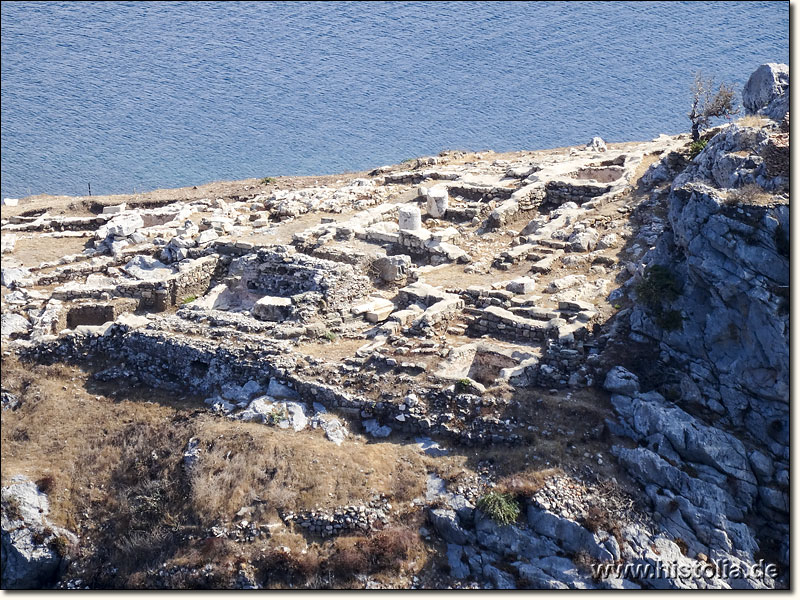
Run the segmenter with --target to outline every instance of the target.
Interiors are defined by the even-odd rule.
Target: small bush
[[[48,474],[42,477],[35,482],[40,491],[46,494],[50,494],[55,488],[55,481],[53,476]]]
[[[691,161],[708,145],[708,140],[702,138],[698,140],[691,142],[689,146],[689,157]]]
[[[467,393],[473,391],[472,379],[467,378],[462,378],[457,381],[455,387],[455,391],[458,393]]]
[[[71,545],[68,539],[64,536],[56,536],[49,541],[49,545],[51,549],[57,553],[61,557],[66,557],[70,553],[70,549]]]
[[[644,277],[637,283],[635,289],[637,296],[641,302],[651,308],[660,307],[663,301],[672,302],[680,295],[680,287],[678,282],[672,272],[662,265],[652,265],[646,269]]]
[[[336,341],[337,337],[338,336],[334,333],[330,331],[326,331],[322,336],[322,337],[330,342],[332,342]]]
[[[326,562],[327,568],[339,579],[347,581],[354,579],[357,575],[366,573],[369,568],[369,559],[367,555],[366,543],[360,546],[353,545],[339,548]]]
[[[735,206],[743,204],[747,205],[760,204],[771,199],[771,195],[757,184],[748,184],[729,192],[724,202],[727,206]]]
[[[479,499],[477,503],[477,507],[500,525],[507,525],[516,521],[520,514],[520,507],[516,500],[509,494],[490,492]]]
[[[520,500],[524,499],[528,499],[544,487],[544,485],[548,478],[554,475],[558,471],[555,469],[547,469],[541,471],[529,472],[509,476],[502,479],[498,482],[498,490],[502,493],[508,494]]]
[[[23,519],[18,499],[12,496],[3,501],[2,506],[3,510],[6,514],[9,520],[21,520]]]
[[[190,303],[196,300],[198,296],[194,295],[190,295],[182,299],[181,303],[185,305]]]
[[[316,573],[319,568],[320,561],[317,552],[307,552],[306,554],[294,553],[274,549],[269,552],[257,563],[267,583],[278,581],[293,583],[303,583]]]
[[[268,185],[274,182],[276,180],[272,177],[265,177],[261,179],[259,183],[262,185]]]
[[[394,527],[377,533],[370,541],[370,546],[372,561],[375,566],[380,569],[391,569],[396,571],[409,556],[414,543],[415,535],[411,530],[401,527]]]
[[[688,546],[686,542],[681,538],[679,537],[674,540],[675,545],[676,544],[683,555],[688,556]]]

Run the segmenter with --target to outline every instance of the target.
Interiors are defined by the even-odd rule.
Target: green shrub
[[[691,161],[705,148],[708,143],[708,139],[701,139],[691,142],[689,146],[689,155]]]
[[[678,282],[671,271],[662,265],[652,265],[646,269],[644,277],[637,283],[635,289],[638,299],[647,306],[654,309],[659,308],[664,301],[670,302],[675,300],[680,295],[680,287]]]
[[[456,392],[461,393],[468,392],[473,390],[472,380],[468,378],[461,378],[456,383]]]
[[[326,331],[322,336],[322,337],[331,342],[333,342],[337,339],[337,335],[334,333],[330,331]]]
[[[196,300],[198,296],[194,295],[190,295],[182,299],[181,302],[183,305],[188,304]]]
[[[268,185],[274,182],[275,180],[274,178],[270,177],[265,177],[261,179],[259,183],[262,185]]]
[[[477,507],[500,525],[507,525],[516,521],[520,514],[520,507],[517,501],[509,494],[502,494],[494,492],[490,492],[479,499],[477,503]]]

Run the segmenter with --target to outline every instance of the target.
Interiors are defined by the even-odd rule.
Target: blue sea
[[[789,2],[343,2],[339,3],[273,2],[2,2],[1,195],[15,197],[42,193],[79,195],[121,193],[252,177],[332,173],[369,168],[447,149],[496,150],[538,149],[584,143],[597,134],[607,141],[642,140],[688,130],[689,87],[696,69],[735,85],[739,91],[760,63],[789,61]]]

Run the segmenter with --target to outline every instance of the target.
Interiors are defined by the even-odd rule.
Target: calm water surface
[[[741,87],[759,63],[789,61],[789,2],[696,2],[376,3],[2,2],[2,194],[15,197],[39,193],[86,194],[88,182],[95,194],[120,193],[252,177],[359,170],[452,148],[508,150],[545,148],[583,143],[598,134],[608,141],[638,140],[687,130],[688,89],[697,68]]]

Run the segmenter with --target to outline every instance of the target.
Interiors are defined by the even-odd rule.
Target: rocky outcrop
[[[752,114],[757,113],[779,121],[789,109],[789,68],[786,64],[768,63],[762,65],[751,75],[742,92],[742,102],[747,112]]]
[[[646,264],[664,266],[682,290],[667,308],[679,317],[666,330],[645,304],[638,304],[629,318],[634,339],[658,342],[662,360],[672,365],[681,375],[682,401],[701,405],[719,415],[725,424],[745,429],[752,438],[765,446],[775,457],[788,458],[788,394],[789,390],[788,319],[788,253],[789,207],[781,198],[764,194],[769,201],[756,204],[734,204],[727,200],[725,188],[749,179],[764,180],[745,164],[747,157],[738,156],[762,136],[760,130],[732,126],[716,136],[685,172],[675,179],[668,200],[670,228],[643,260]]]
[[[47,518],[49,507],[47,495],[38,489],[35,483],[22,476],[14,476],[10,485],[2,487],[2,589],[40,589],[53,583],[66,563],[68,549],[78,543],[77,538],[71,533],[52,524]]]
[[[739,438],[716,427],[709,425],[669,402],[656,392],[627,396],[615,393],[611,399],[621,424],[609,423],[613,431],[630,437],[641,445],[636,448],[613,447],[613,452],[631,475],[643,485],[646,494],[652,503],[660,528],[674,539],[681,539],[686,545],[689,556],[703,556],[733,564],[754,565],[760,546],[756,529],[748,524],[758,520],[760,515],[770,514],[772,526],[780,530],[785,529],[788,516],[788,488],[777,489],[771,461],[760,452],[748,450]],[[736,584],[757,587],[765,585],[764,580],[750,580]],[[788,561],[788,546],[785,546],[782,560]],[[771,502],[764,502],[764,497],[770,498]]]

